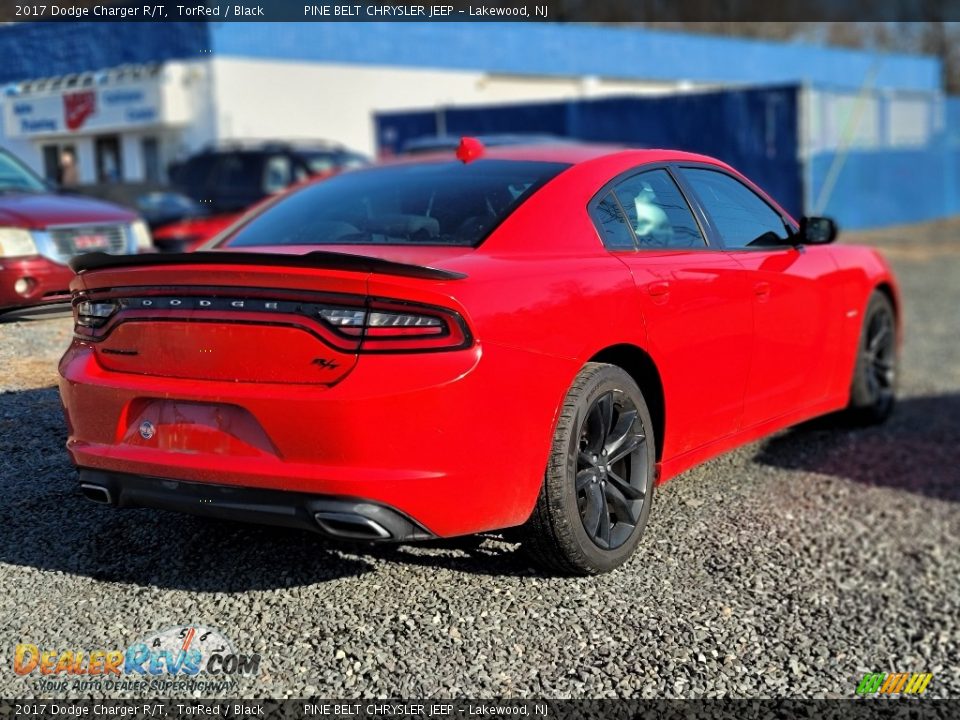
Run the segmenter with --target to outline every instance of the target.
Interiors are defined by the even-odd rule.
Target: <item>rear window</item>
[[[394,166],[346,173],[296,191],[243,226],[226,242],[227,246],[367,244],[399,244],[475,246],[536,190],[568,166],[561,163],[531,162],[500,160],[479,160],[472,163],[446,162]]]

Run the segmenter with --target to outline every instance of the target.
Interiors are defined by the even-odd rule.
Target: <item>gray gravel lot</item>
[[[261,675],[233,692],[261,696],[424,696],[671,697],[729,696],[850,697],[865,672],[920,671],[935,673],[927,695],[960,696],[960,319],[960,222],[871,235],[888,249],[903,285],[907,328],[901,406],[888,425],[863,431],[820,420],[734,452],[685,474],[660,488],[640,552],[627,566],[603,578],[570,580],[539,577],[513,545],[488,537],[477,548],[465,543],[371,549],[341,547],[298,532],[204,520],[156,511],[115,511],[79,498],[63,446],[65,431],[55,384],[56,361],[70,334],[69,319],[0,324],[0,526],[0,694],[9,697],[36,693],[35,682],[12,673],[13,648],[20,641],[60,649],[122,648],[155,629],[194,622],[217,627],[233,640],[238,651],[262,654]]]

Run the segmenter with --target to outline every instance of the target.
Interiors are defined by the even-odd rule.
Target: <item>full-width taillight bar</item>
[[[77,297],[74,301],[75,333],[84,339],[101,340],[125,320],[148,321],[152,318],[191,320],[215,319],[230,322],[232,316],[243,314],[244,319],[255,318],[257,322],[283,321],[287,325],[291,316],[310,319],[321,324],[360,352],[396,352],[458,349],[469,346],[473,341],[466,324],[458,313],[447,308],[386,298],[367,298],[339,296],[331,300],[274,299],[260,296],[243,298],[225,295],[201,296],[138,293],[136,297],[120,296]]]

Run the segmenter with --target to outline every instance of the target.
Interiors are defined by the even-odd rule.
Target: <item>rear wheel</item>
[[[567,574],[590,575],[608,571],[625,562],[637,546],[647,521],[652,501],[655,453],[650,414],[642,394],[634,381],[624,370],[612,365],[589,363],[580,372],[568,392],[555,434],[547,470],[534,512],[521,531],[521,539],[527,552],[542,566]]]
[[[848,416],[859,423],[872,424],[883,422],[892,413],[895,403],[898,370],[897,365],[897,329],[895,313],[888,297],[880,291],[874,291],[869,300],[863,321],[856,365],[852,382]]]

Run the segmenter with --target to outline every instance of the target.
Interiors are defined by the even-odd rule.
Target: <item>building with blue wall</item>
[[[480,70],[485,72],[551,77],[587,77],[676,83],[749,85],[801,82],[858,88],[871,77],[874,87],[902,90],[935,91],[939,88],[940,66],[935,58],[703,35],[692,35],[635,28],[614,28],[577,24],[488,23],[166,23],[160,26],[143,23],[23,23],[0,27],[0,49],[5,62],[0,65],[0,84],[129,65],[213,56],[300,62],[452,70]]]
[[[512,131],[533,128],[584,139],[685,147],[724,157],[767,184],[792,211],[833,211],[849,227],[911,220],[949,212],[950,199],[906,200],[919,194],[916,184],[895,203],[885,199],[884,177],[900,177],[910,162],[929,162],[942,170],[930,175],[947,196],[955,185],[952,155],[941,148],[956,125],[956,113],[939,92],[940,63],[934,58],[617,27],[538,23],[193,23],[153,25],[146,23],[31,23],[0,26],[1,143],[46,175],[55,175],[58,155],[66,147],[76,152],[82,182],[104,181],[106,175],[128,181],[161,181],[166,165],[210,143],[240,138],[332,140],[369,153],[394,145],[409,132],[494,128]],[[870,187],[871,209],[856,201],[857,187]],[[877,164],[883,152],[894,174]]]

